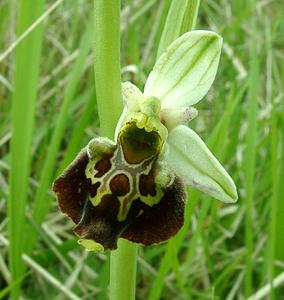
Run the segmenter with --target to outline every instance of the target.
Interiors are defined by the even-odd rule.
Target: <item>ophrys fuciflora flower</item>
[[[74,231],[80,238],[79,242],[89,250],[97,250],[116,249],[118,237],[146,245],[163,242],[176,234],[183,224],[186,195],[185,184],[198,189],[224,202],[234,202],[238,199],[234,182],[197,134],[185,125],[197,115],[197,110],[190,106],[201,100],[209,89],[215,77],[221,52],[222,40],[216,33],[205,31],[193,31],[183,35],[173,42],[157,61],[147,80],[143,94],[136,86],[129,82],[122,83],[124,109],[116,128],[115,141],[102,137],[93,138],[54,183],[53,188],[57,196],[61,211],[67,214],[76,224]]]

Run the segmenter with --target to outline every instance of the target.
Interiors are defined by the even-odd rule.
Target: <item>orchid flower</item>
[[[122,83],[124,109],[116,128],[114,141],[103,137],[93,138],[55,182],[53,188],[57,196],[61,211],[67,214],[76,224],[74,231],[80,238],[79,242],[89,250],[117,249],[117,238],[122,237],[134,242],[146,245],[163,242],[177,233],[183,224],[186,195],[185,185],[190,186],[226,203],[234,203],[237,199],[237,192],[234,182],[198,135],[185,125],[197,115],[197,110],[191,106],[201,100],[208,91],[215,77],[221,52],[222,40],[216,33],[208,31],[193,31],[184,34],[172,43],[157,61],[146,82],[143,94],[134,84],[128,82]]]

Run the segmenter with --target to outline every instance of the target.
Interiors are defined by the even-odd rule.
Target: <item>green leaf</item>
[[[35,107],[40,66],[43,31],[43,25],[41,24],[36,28],[17,46],[16,53],[14,85],[14,91],[12,99],[12,112],[11,116],[12,126],[12,136],[10,145],[11,167],[9,178],[10,192],[8,205],[9,235],[10,246],[9,251],[9,262],[11,274],[11,292],[10,299],[19,299],[20,289],[22,278],[25,268],[21,257],[25,246],[25,238],[23,234],[23,229],[26,222],[25,216],[29,185],[29,177],[32,159],[31,152],[35,112]],[[18,1],[17,28],[17,34],[20,35],[28,29],[43,12],[45,0],[33,1],[22,0]]]

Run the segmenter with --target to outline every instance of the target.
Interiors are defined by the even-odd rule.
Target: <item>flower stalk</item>
[[[120,300],[124,299],[128,300],[135,299],[136,281],[136,264],[137,248],[138,250],[137,244],[128,241],[121,238],[118,242],[118,249],[111,252],[110,273],[110,300]]]
[[[103,0],[94,0],[95,31],[94,40],[95,45],[94,52],[94,61],[96,90],[101,131],[102,135],[113,138],[116,125],[122,110],[121,82],[120,73],[120,0],[107,1]],[[122,300],[135,299],[136,271],[136,261],[137,245],[125,240],[118,241],[118,249],[111,254],[110,277],[110,299],[115,300],[124,299]]]
[[[120,32],[119,28],[120,20],[120,0],[113,0],[109,1],[99,0],[95,0],[94,3],[94,56],[94,62],[95,80],[97,100],[100,123],[101,134],[110,138],[113,139],[115,128],[122,110],[122,97],[121,88],[120,65]]]

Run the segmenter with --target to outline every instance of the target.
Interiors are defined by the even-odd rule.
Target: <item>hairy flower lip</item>
[[[146,245],[156,244],[166,240],[178,232],[183,223],[184,213],[184,204],[186,197],[182,181],[177,177],[171,184],[163,189],[163,198],[156,204],[149,206],[138,199],[134,200],[127,218],[125,221],[118,221],[116,217],[118,212],[118,207],[119,203],[116,199],[114,195],[105,199],[97,206],[93,206],[89,198],[89,194],[92,188],[92,185],[89,179],[82,175],[85,171],[89,158],[85,148],[76,158],[60,177],[56,179],[53,185],[53,189],[56,193],[59,205],[62,211],[68,215],[76,223],[75,232],[80,238],[80,244],[88,249],[88,251],[96,251],[112,249],[117,249],[117,239],[121,236],[132,241]],[[146,187],[151,183],[145,181]]]

